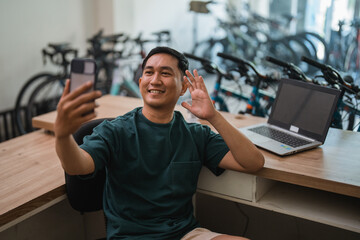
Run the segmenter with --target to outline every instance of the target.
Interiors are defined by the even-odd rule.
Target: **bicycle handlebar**
[[[207,59],[199,57],[189,53],[184,53],[185,57],[187,57],[200,62],[203,63],[209,63],[211,62]]]
[[[288,63],[282,61],[269,56],[268,56],[264,59],[272,63],[280,66],[286,68],[291,68],[292,66]]]
[[[248,66],[252,65],[248,62],[239,58],[228,54],[222,53],[218,52],[220,53],[217,53],[217,57],[218,56],[222,58],[227,59],[231,61],[235,62],[239,64],[246,65],[250,65]]]
[[[70,62],[67,58],[68,54],[73,54],[75,58],[76,56],[77,58],[78,51],[77,49],[73,49],[69,47],[70,43],[64,43],[60,44],[48,44],[48,45],[52,50],[52,52],[48,51],[45,47],[42,51],[43,63],[46,64],[46,61],[47,57],[49,58],[52,63],[56,65],[60,65],[66,67]],[[55,58],[56,56],[60,56],[60,60]]]
[[[217,56],[234,62],[238,64],[238,67],[242,70],[246,69],[243,67],[249,66],[255,73],[259,78],[267,82],[275,81],[277,80],[269,76],[261,74],[256,68],[254,64],[248,61],[228,54],[222,53],[217,53]]]
[[[169,42],[171,42],[171,32],[168,30],[161,30],[163,31],[153,32],[152,35],[154,35],[158,38],[157,39],[156,41],[160,43],[160,42],[164,41]]]
[[[219,75],[229,80],[233,80],[234,79],[232,74],[230,73],[228,73],[221,69],[214,63],[205,58],[199,57],[189,53],[183,53],[185,57],[201,62],[201,63],[203,66],[205,71],[209,73],[213,73],[215,72]]]
[[[328,83],[333,85],[336,84],[346,85],[344,81],[338,71],[335,70],[335,69],[328,65],[320,63],[307,57],[303,56],[302,55],[301,60],[311,65],[320,69],[324,76],[324,78]]]
[[[265,60],[266,60],[276,65],[283,67],[283,70],[288,77],[294,79],[303,81],[307,82],[311,82],[313,80],[311,80],[304,74],[300,68],[295,65],[291,63],[288,63],[272,57],[270,56],[266,56]]]
[[[323,64],[311,59],[304,56],[303,57],[302,55],[301,60],[306,62],[307,63],[320,69],[324,76],[323,75],[324,78],[329,84],[334,85],[338,84],[339,85],[346,91],[353,94],[360,94],[360,87],[353,84],[350,85],[345,82],[338,71],[329,65]]]
[[[309,64],[318,68],[323,71],[330,69],[333,71],[336,71],[333,68],[328,65],[322,64],[316,61],[304,56],[303,57],[302,55],[301,60]]]

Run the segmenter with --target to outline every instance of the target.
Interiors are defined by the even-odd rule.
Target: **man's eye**
[[[147,76],[148,75],[152,74],[152,71],[146,71],[144,72]]]
[[[168,72],[162,72],[162,75],[168,76],[172,75]]]

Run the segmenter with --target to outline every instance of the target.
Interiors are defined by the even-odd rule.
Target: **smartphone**
[[[76,58],[71,61],[70,83],[70,92],[81,86],[83,84],[90,81],[93,82],[93,87],[88,91],[92,91],[95,89],[96,81],[96,64],[94,60],[92,59]]]
[[[94,60],[90,59],[89,59],[76,58],[71,61],[70,82],[70,92],[76,89],[85,83],[90,81],[93,82],[92,88],[87,92],[89,92],[93,91],[96,87],[96,64]],[[89,112],[82,115],[85,115],[94,112],[94,110],[93,110]]]

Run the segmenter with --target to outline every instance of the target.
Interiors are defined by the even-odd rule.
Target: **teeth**
[[[150,90],[150,93],[161,93],[163,91],[155,90]]]

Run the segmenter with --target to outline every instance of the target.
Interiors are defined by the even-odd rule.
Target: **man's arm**
[[[75,141],[72,135],[82,124],[90,120],[96,116],[95,112],[93,110],[96,108],[95,99],[101,97],[101,92],[97,91],[93,91],[86,93],[91,88],[92,84],[91,83],[87,83],[70,93],[69,87],[71,83],[67,80],[62,96],[57,107],[57,117],[55,123],[54,129],[56,141],[55,142],[56,152],[60,159],[62,166],[67,173],[71,175],[82,175],[92,173],[95,168],[94,162],[90,155],[79,147]]]
[[[249,172],[256,172],[264,166],[264,157],[254,144],[237,129],[228,122],[214,107],[208,93],[202,77],[198,75],[197,71],[194,69],[194,77],[188,70],[186,73],[190,81],[184,76],[184,81],[187,81],[188,87],[191,94],[192,102],[191,106],[187,103],[183,101],[182,105],[196,116],[201,119],[207,120],[218,132],[223,138],[230,150],[220,162],[219,167],[238,171]]]

